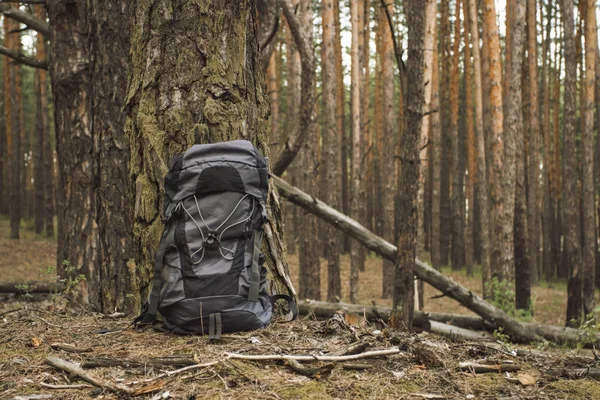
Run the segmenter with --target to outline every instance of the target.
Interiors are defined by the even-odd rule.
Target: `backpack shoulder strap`
[[[162,271],[164,260],[164,256],[167,248],[174,244],[175,223],[167,222],[162,234],[160,243],[156,255],[154,267],[154,275],[151,292],[150,293],[147,302],[144,304],[142,312],[132,323],[134,326],[151,324],[155,321],[157,313],[160,290],[162,283]]]

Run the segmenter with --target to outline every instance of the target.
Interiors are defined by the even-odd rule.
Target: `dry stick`
[[[185,367],[172,371],[168,371],[150,379],[144,380],[140,382],[149,382],[166,377],[170,377],[177,374],[188,371],[192,370],[206,367],[218,364],[223,360],[218,360],[216,361],[209,362],[202,364],[196,364]]]
[[[519,366],[512,364],[499,364],[495,365],[485,364],[481,364],[470,362],[463,362],[459,364],[459,369],[463,371],[471,372],[476,373],[484,373],[513,372],[517,371],[521,368]]]
[[[346,361],[381,356],[392,355],[400,353],[401,351],[397,346],[389,349],[372,351],[352,355],[340,356],[304,355],[279,355],[275,354],[271,355],[248,355],[226,352],[226,358],[258,361],[273,360],[290,361],[288,360],[305,361],[309,362],[312,361],[329,361],[333,362],[338,361]]]
[[[538,333],[527,328],[521,323],[508,315],[465,287],[452,280],[422,261],[415,259],[414,271],[417,277],[441,291],[483,317],[498,327],[502,327],[510,335],[512,340],[522,342],[543,341]],[[272,180],[279,190],[280,194],[291,202],[314,214],[348,234],[371,250],[388,259],[395,262],[397,255],[397,248],[382,238],[374,234],[355,220],[295,187],[290,185],[276,176],[272,176]]]
[[[85,384],[64,385],[56,385],[48,384],[41,382],[37,383],[44,388],[60,390],[71,389],[73,389],[92,388],[93,386]]]
[[[78,365],[74,363],[52,356],[48,356],[45,361],[48,364],[60,370],[77,376],[83,380],[95,386],[119,393],[123,393],[129,395],[134,395],[134,390],[125,386],[108,381],[102,380],[87,373]]]
[[[83,347],[78,347],[74,345],[66,343],[53,343],[49,345],[51,346],[50,347],[56,350],[60,350],[71,353],[83,353],[92,352],[93,348],[89,347],[81,348]]]

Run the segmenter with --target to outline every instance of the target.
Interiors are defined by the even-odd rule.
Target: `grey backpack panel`
[[[257,329],[267,326],[270,322],[273,309],[267,283],[267,271],[259,254],[262,241],[262,225],[266,220],[266,205],[268,189],[267,161],[249,141],[238,140],[229,142],[192,146],[187,152],[173,157],[165,181],[165,227],[157,255],[153,288],[145,311],[134,322],[148,323],[153,321],[158,310],[163,317],[166,328],[176,333],[189,334],[207,333],[212,337],[217,337],[223,332]],[[286,299],[294,312],[295,304],[291,298]]]

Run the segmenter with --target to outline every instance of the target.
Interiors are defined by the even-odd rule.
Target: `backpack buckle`
[[[217,232],[213,231],[209,231],[206,238],[205,242],[205,246],[211,248],[215,248],[220,246],[220,243],[217,234]]]

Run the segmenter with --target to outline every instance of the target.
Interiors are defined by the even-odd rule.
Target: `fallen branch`
[[[197,364],[191,356],[185,356],[181,357],[165,357],[153,358],[146,360],[118,359],[102,358],[91,358],[82,363],[82,368],[86,369],[97,368],[115,367],[130,368],[136,368],[148,366],[174,366],[181,367],[192,366]]]
[[[32,15],[26,12],[22,11],[15,7],[11,7],[10,5],[6,4],[0,4],[0,12],[6,16],[14,20],[24,24],[30,28],[42,34],[47,37],[49,36],[49,25],[47,22],[40,20],[36,18]],[[4,2],[0,2],[1,3],[6,3]]]
[[[41,382],[38,384],[42,387],[50,389],[61,390],[75,389],[92,388],[93,386],[85,384],[64,385],[56,385],[48,384]]]
[[[78,347],[74,345],[65,343],[53,343],[49,345],[51,346],[50,347],[56,350],[61,350],[70,353],[83,353],[92,352],[94,348],[86,347]]]
[[[511,363],[489,364],[480,363],[476,362],[463,362],[459,363],[459,370],[475,373],[490,373],[513,372],[517,371],[521,368],[519,366]]]
[[[488,303],[482,298],[468,289],[454,281],[420,260],[416,259],[414,269],[416,276],[457,301],[463,305],[486,319],[497,327],[502,327],[510,335],[512,340],[519,342],[543,341],[538,333],[526,328],[523,324],[511,317],[501,310]],[[329,206],[321,201],[290,185],[276,176],[272,176],[273,182],[278,188],[281,195],[293,203],[316,215],[361,242],[369,249],[389,260],[395,262],[396,258],[397,248],[382,238],[371,232],[355,220]]]
[[[595,368],[591,367],[589,368],[551,368],[545,371],[545,374],[555,377],[561,377],[571,379],[579,379],[588,378],[596,380],[600,380],[600,368]]]
[[[64,285],[56,283],[49,282],[33,281],[23,282],[6,283],[0,284],[0,293],[15,293],[19,294],[30,293],[51,293],[60,292],[64,290]],[[1,45],[0,47],[0,54],[2,54]]]
[[[329,362],[346,361],[375,357],[391,355],[397,354],[401,352],[400,348],[394,347],[389,349],[372,351],[351,355],[339,356],[317,355],[279,355],[275,354],[271,355],[248,355],[225,352],[227,358],[257,361],[274,360],[287,361],[291,360],[302,361],[331,361]]]
[[[55,368],[74,375],[95,386],[118,393],[122,393],[128,395],[133,395],[135,391],[132,389],[125,386],[95,377],[85,372],[79,365],[53,356],[50,356],[46,358],[45,362]]]
[[[149,382],[157,380],[163,378],[168,377],[185,372],[196,369],[203,368],[218,364],[222,361],[220,360],[214,361],[201,364],[196,364],[184,367],[173,371],[169,371],[162,373],[155,377],[142,381],[143,382]]]
[[[484,331],[475,331],[462,328],[435,321],[430,321],[430,327],[429,331],[436,334],[445,336],[453,338],[458,338],[464,340],[470,340],[474,341],[485,340],[493,340],[494,338],[492,334],[488,332]]]

